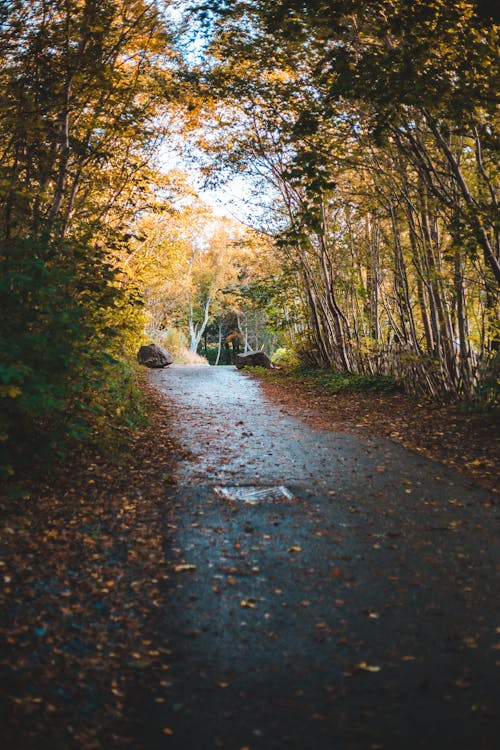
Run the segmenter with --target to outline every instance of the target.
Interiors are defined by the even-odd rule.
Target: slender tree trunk
[[[217,355],[215,363],[215,366],[219,365],[221,355],[222,347],[222,320],[219,320],[218,329],[218,344]]]
[[[203,320],[199,323],[194,322],[192,306],[190,302],[190,316],[189,320],[190,342],[190,351],[196,354],[200,342],[207,326],[209,318],[209,313],[211,301],[211,297],[208,297],[203,306]]]

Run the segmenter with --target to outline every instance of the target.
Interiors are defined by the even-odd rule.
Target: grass
[[[302,365],[296,367],[277,370],[267,370],[261,367],[249,368],[261,377],[272,382],[282,381],[284,376],[293,382],[313,385],[332,393],[364,392],[374,394],[398,392],[402,390],[401,384],[393,376],[377,375],[364,375],[320,369]]]

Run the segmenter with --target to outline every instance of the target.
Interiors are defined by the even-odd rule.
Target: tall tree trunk
[[[222,320],[219,320],[218,327],[218,343],[217,354],[215,364],[215,366],[219,365],[221,355],[222,347]]]

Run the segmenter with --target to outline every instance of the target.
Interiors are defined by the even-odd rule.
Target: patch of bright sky
[[[266,216],[269,212],[269,202],[271,198],[262,184],[257,185],[255,180],[250,174],[244,173],[229,177],[224,181],[220,181],[217,187],[207,187],[202,171],[203,156],[190,155],[186,159],[181,142],[176,143],[175,138],[166,140],[161,147],[159,157],[160,166],[164,171],[177,170],[184,172],[191,186],[203,201],[212,207],[215,215],[231,217],[256,228],[266,223]],[[191,26],[189,31],[178,33],[178,46],[187,62],[194,65],[202,63],[209,32],[200,25],[197,29]],[[164,15],[168,23],[180,31],[186,11],[194,4],[185,0],[175,0],[164,6]]]
[[[173,170],[178,170],[186,174],[188,183],[192,187],[199,197],[213,209],[215,215],[231,217],[256,228],[262,226],[269,211],[269,201],[271,197],[262,186],[256,185],[255,180],[251,175],[243,173],[230,178],[213,188],[207,187],[201,171],[202,157],[197,167],[196,158],[185,159],[181,147],[177,148],[170,142],[165,142],[161,147],[159,157],[160,166],[166,172]]]

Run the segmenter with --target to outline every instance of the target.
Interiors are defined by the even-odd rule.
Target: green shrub
[[[316,368],[309,365],[301,365],[287,369],[284,373],[277,370],[267,370],[261,367],[247,368],[267,380],[279,382],[284,377],[296,382],[314,386],[333,393],[350,392],[383,393],[396,392],[402,390],[402,386],[394,377],[383,375],[362,375]]]
[[[387,393],[399,390],[400,386],[395,378],[391,376],[381,375],[364,375],[348,373],[342,373],[327,371],[318,371],[311,377],[320,385],[335,393],[346,392]]]
[[[288,367],[295,367],[299,365],[299,358],[297,354],[291,348],[281,347],[276,350],[271,357],[272,363],[278,365]]]
[[[140,319],[137,300],[118,287],[113,270],[100,255],[77,243],[54,244],[30,241],[18,241],[1,252],[0,294],[2,310],[0,324],[0,476],[7,477],[35,462],[52,460],[67,443],[84,439],[98,424],[116,417],[116,382],[126,383],[128,376],[123,379],[124,367],[120,362],[135,345]]]
[[[497,413],[500,409],[500,355],[498,352],[483,368],[479,373],[478,382],[472,403],[476,406]]]

